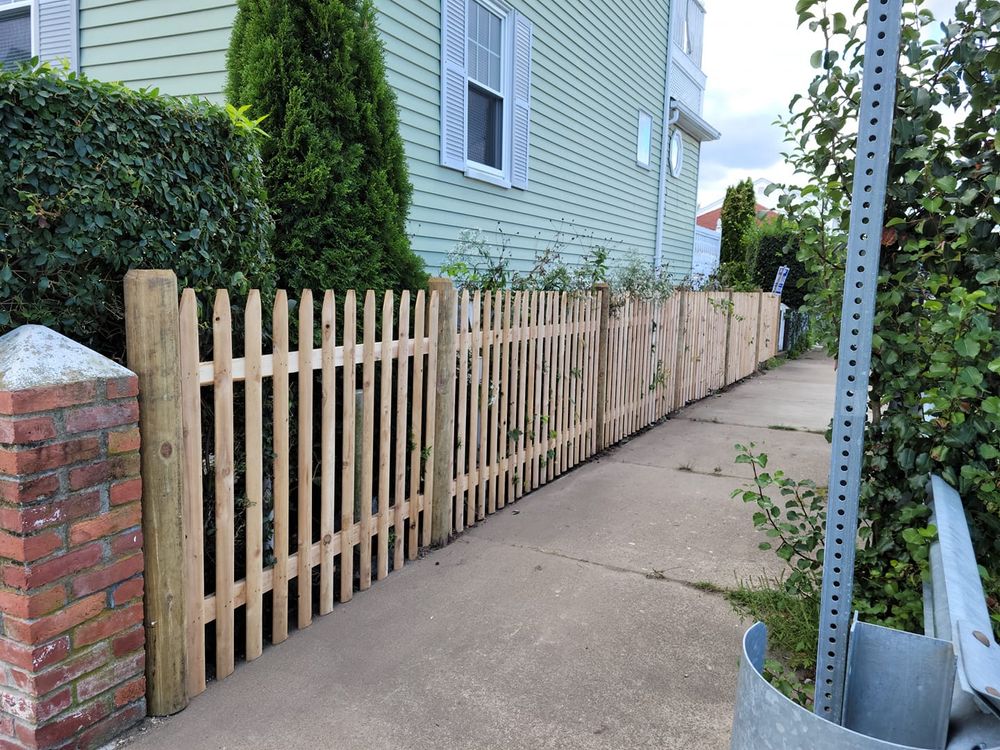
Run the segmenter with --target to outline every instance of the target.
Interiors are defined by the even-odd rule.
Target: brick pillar
[[[145,714],[142,536],[141,532],[137,382],[132,372],[47,328],[26,325],[0,337],[0,655],[0,748],[92,748],[141,720]]]

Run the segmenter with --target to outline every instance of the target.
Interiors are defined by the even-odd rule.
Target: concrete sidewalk
[[[747,467],[734,465],[734,443],[754,441],[791,475],[826,481],[829,449],[822,435],[833,412],[834,373],[831,360],[812,356],[790,363],[685,409],[668,421],[547,486],[473,528],[451,544],[386,579],[251,664],[243,664],[222,684],[213,684],[178,717],[148,723],[129,746],[131,750],[352,749],[617,748],[719,749],[728,747],[742,626],[722,597],[697,589],[699,581],[730,587],[740,578],[778,570],[772,554],[759,552],[750,509],[728,495],[748,476]]]

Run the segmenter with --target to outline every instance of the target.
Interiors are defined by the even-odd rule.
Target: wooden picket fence
[[[183,446],[177,492],[184,542],[175,559],[182,571],[184,631],[154,639],[152,648],[186,647],[181,689],[191,698],[234,671],[238,659],[255,660],[265,647],[287,639],[292,617],[299,629],[418,556],[423,547],[440,544],[603,450],[697,399],[749,375],[777,351],[778,298],[765,293],[679,292],[664,300],[625,300],[613,305],[606,288],[587,293],[461,291],[436,279],[430,291],[356,295],[327,292],[318,301],[306,290],[294,306],[296,325],[290,325],[288,295],[279,291],[266,317],[259,293],[251,292],[235,324],[227,290],[217,291],[209,322],[200,320],[194,291],[184,290],[178,310],[140,311],[163,316],[165,338],[149,347],[176,340],[180,361],[163,356],[163,368],[176,367]],[[146,575],[171,575],[162,545]],[[168,407],[146,392],[149,409]],[[242,342],[242,357],[234,356],[234,337]],[[163,476],[143,479],[162,487]]]

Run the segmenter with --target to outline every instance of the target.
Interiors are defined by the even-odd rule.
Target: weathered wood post
[[[429,281],[429,294],[438,293],[439,309],[437,330],[436,395],[434,414],[433,473],[433,492],[431,526],[431,546],[442,546],[448,543],[452,526],[452,485],[454,469],[456,362],[457,300],[454,286],[451,279],[436,277]]]
[[[674,387],[674,401],[673,408],[677,409],[682,407],[686,404],[684,374],[684,365],[686,354],[686,339],[687,301],[689,292],[681,291],[678,306],[678,317]]]
[[[597,452],[603,451],[607,446],[606,429],[607,382],[610,305],[610,285],[604,281],[595,285],[595,290],[599,295],[598,358],[595,429],[597,438]]]
[[[147,695],[148,710],[151,715],[169,715],[186,708],[188,701],[186,686],[185,537],[182,523],[183,505],[183,445],[181,411],[179,337],[179,304],[176,275],[170,271],[134,270],[127,273],[124,283],[128,366],[138,376],[141,446],[141,471],[143,487],[142,518],[145,560],[145,611]]]

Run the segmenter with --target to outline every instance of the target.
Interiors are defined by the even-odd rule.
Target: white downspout
[[[662,126],[660,152],[657,209],[654,243],[654,269],[658,276],[661,269],[662,261],[663,237],[665,218],[666,184],[668,171],[670,128],[677,120],[679,113],[671,115],[670,106],[670,79],[672,70],[673,54],[672,36],[674,19],[673,4],[676,0],[672,0],[668,4],[668,18],[666,68],[664,79],[664,86],[662,116]]]

